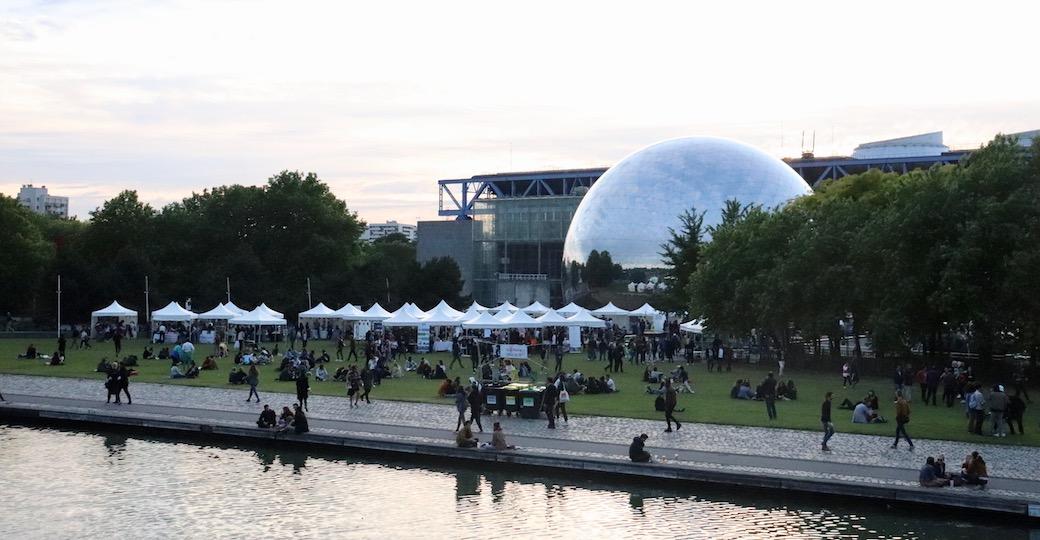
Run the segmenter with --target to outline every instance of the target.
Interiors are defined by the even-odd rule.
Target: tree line
[[[152,311],[173,300],[182,302],[191,297],[195,311],[207,309],[226,299],[226,279],[230,277],[232,300],[247,308],[262,301],[289,315],[307,309],[307,278],[314,303],[322,301],[334,308],[347,302],[366,305],[379,301],[390,309],[411,300],[427,308],[439,301],[461,302],[462,279],[458,268],[451,259],[435,259],[423,264],[416,263],[414,243],[399,235],[369,243],[359,240],[365,224],[313,173],[283,171],[261,186],[230,185],[208,189],[158,210],[141,201],[135,191],[123,191],[92,212],[88,221],[67,220],[33,214],[11,198],[0,195],[0,284],[0,312],[33,319],[39,327],[56,320],[56,275],[62,275],[62,321],[77,322],[88,320],[91,312],[114,300],[138,310],[143,322],[145,281],[147,275]]]
[[[670,300],[706,320],[709,328],[722,334],[748,335],[753,329],[787,343],[797,338],[816,344],[821,336],[831,337],[833,353],[843,329],[838,324],[852,325],[851,334],[870,336],[876,355],[904,355],[917,345],[927,353],[941,353],[959,345],[987,360],[992,354],[1028,351],[1035,360],[1040,349],[1040,171],[1040,141],[1027,150],[1010,137],[1001,136],[957,164],[898,174],[874,170],[823,183],[814,193],[772,210],[728,201],[721,224],[703,231],[697,210],[688,211],[662,250],[673,287]]]

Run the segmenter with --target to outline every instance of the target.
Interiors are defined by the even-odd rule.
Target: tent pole
[[[61,277],[59,273],[57,276],[57,334],[60,339],[61,336]]]
[[[226,290],[227,302],[229,303],[231,302],[230,287],[230,278],[226,276]]]
[[[145,277],[145,288],[144,292],[146,308],[145,313],[146,325],[150,333],[151,327],[150,323],[151,321],[150,316],[149,293],[149,280],[147,274]]]

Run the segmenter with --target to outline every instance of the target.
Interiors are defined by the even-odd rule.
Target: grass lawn
[[[819,408],[825,391],[834,391],[833,416],[837,433],[856,433],[892,436],[895,430],[891,384],[887,378],[865,377],[855,389],[842,390],[839,373],[786,372],[784,379],[794,379],[798,388],[798,401],[777,401],[778,420],[771,424],[767,421],[764,402],[731,400],[729,390],[737,378],[751,378],[756,384],[766,376],[767,369],[746,365],[736,365],[733,372],[706,373],[701,363],[689,370],[696,391],[695,395],[679,394],[679,407],[686,411],[676,415],[682,421],[757,426],[768,426],[819,431]],[[50,367],[38,360],[18,360],[17,355],[23,353],[30,342],[34,342],[41,353],[50,354],[56,347],[55,341],[1,339],[0,344],[0,369],[2,373],[98,379],[98,399],[103,398],[102,375],[93,371],[102,357],[115,358],[112,343],[94,343],[92,349],[80,350],[68,347],[66,365]],[[1027,407],[1024,423],[1029,433],[1000,439],[988,436],[980,437],[967,433],[962,405],[958,402],[951,408],[920,405],[919,390],[915,388],[909,432],[913,438],[937,439],[1040,446],[1040,431],[1037,427],[1037,404]],[[626,372],[614,378],[621,392],[607,395],[573,396],[567,411],[574,414],[661,419],[663,429],[663,414],[653,410],[654,396],[645,393],[641,366],[626,365]],[[219,360],[219,371],[204,371],[199,379],[168,379],[169,361],[141,360],[136,381],[197,386],[227,387],[227,375],[233,364],[230,359]],[[405,378],[385,381],[373,390],[373,398],[451,404],[452,400],[436,398],[436,390],[441,381],[423,380],[409,373]],[[881,414],[891,420],[889,424],[863,425],[851,423],[851,412],[836,408],[845,397],[857,401],[872,388],[881,398]],[[276,382],[274,367],[261,367],[261,394],[273,392],[295,393],[294,382]],[[577,368],[587,375],[603,375],[603,363],[587,361],[584,354],[571,354],[564,360],[564,368],[568,371]],[[312,382],[312,391],[317,394],[346,396],[344,384],[335,382]],[[123,354],[140,355],[145,343],[141,340],[124,342]],[[332,343],[311,341],[309,349],[335,351]],[[211,346],[199,345],[194,356],[199,363],[211,350]],[[435,363],[438,358],[450,363],[449,352],[423,355]],[[448,374],[467,378],[471,373],[457,369]],[[237,387],[245,396],[248,387]],[[330,373],[338,364],[333,361]],[[673,365],[661,369],[667,372]]]

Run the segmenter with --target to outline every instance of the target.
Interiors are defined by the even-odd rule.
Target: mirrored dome
[[[662,268],[661,246],[669,237],[668,227],[679,229],[679,214],[692,207],[704,214],[704,228],[719,224],[725,201],[735,199],[744,204],[754,204],[772,208],[812,191],[808,184],[784,162],[746,144],[726,139],[707,137],[692,137],[663,141],[633,153],[608,170],[592,187],[578,206],[568,231],[564,248],[564,259],[567,267],[574,263],[584,265],[593,250],[610,252],[612,262],[626,268]]]

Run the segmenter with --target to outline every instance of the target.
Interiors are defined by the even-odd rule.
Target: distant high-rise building
[[[61,218],[68,218],[68,210],[69,198],[62,196],[53,196],[49,194],[46,186],[34,187],[32,184],[22,185],[17,197],[18,203],[36,213],[50,215]]]
[[[417,229],[415,225],[401,224],[392,220],[382,223],[369,224],[361,236],[361,240],[370,242],[376,239],[397,233],[402,234],[411,241],[415,241],[416,237]]]

